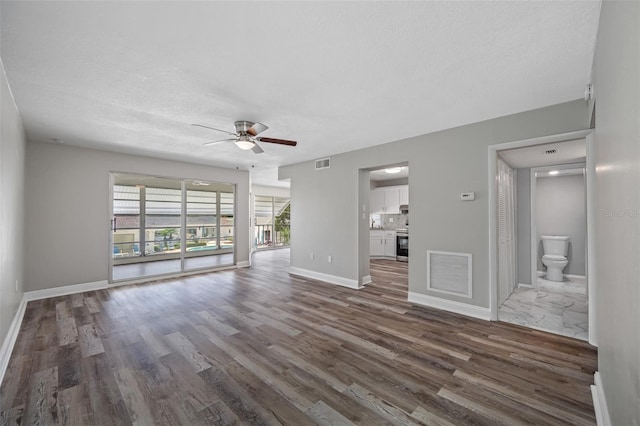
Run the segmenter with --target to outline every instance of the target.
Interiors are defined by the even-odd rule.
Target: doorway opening
[[[490,187],[492,315],[494,319],[584,340],[590,340],[589,314],[593,301],[589,300],[590,288],[588,269],[589,261],[587,216],[590,194],[587,182],[589,160],[590,130],[568,134],[498,145],[490,147],[490,176],[493,182]]]
[[[289,247],[291,237],[290,228],[291,206],[290,197],[284,197],[260,195],[254,196],[254,231],[253,248],[257,250]]]

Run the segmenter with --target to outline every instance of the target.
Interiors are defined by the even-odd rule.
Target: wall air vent
[[[555,149],[549,149],[544,152],[546,155],[555,154],[557,153],[557,150]]]
[[[330,168],[330,158],[325,158],[323,159],[319,159],[315,161],[315,170],[318,170]]]
[[[458,253],[427,250],[427,290],[472,298],[472,255],[468,253]]]

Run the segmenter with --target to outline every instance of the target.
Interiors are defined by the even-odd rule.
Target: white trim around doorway
[[[497,159],[497,152],[503,150],[560,142],[583,138],[588,138],[592,133],[593,129],[586,129],[577,131],[521,140],[491,145],[488,148],[488,168],[489,212],[489,272],[490,294],[490,320],[498,320],[497,269],[497,209],[496,205],[497,197],[496,181]],[[594,297],[589,297],[589,318],[592,314],[593,301]],[[588,249],[588,264],[592,264],[592,250]],[[595,328],[589,326],[589,341],[591,341],[591,335],[595,332]],[[591,152],[587,143],[587,165],[589,165],[589,159]],[[588,195],[594,189],[591,187],[587,186]],[[587,217],[592,213],[588,210]],[[590,173],[587,166],[587,175]],[[588,228],[588,234],[592,230]]]

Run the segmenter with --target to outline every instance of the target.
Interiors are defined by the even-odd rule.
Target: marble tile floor
[[[552,282],[539,277],[535,287],[517,287],[499,309],[499,320],[583,340],[588,340],[588,299],[585,278],[573,277],[569,278],[565,276],[565,282]]]

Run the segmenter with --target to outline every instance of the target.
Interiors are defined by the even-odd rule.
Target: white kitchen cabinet
[[[370,214],[381,214],[385,212],[385,195],[384,191],[376,190],[375,189],[370,192]]]
[[[385,214],[400,214],[400,195],[399,188],[395,187],[384,188],[385,208]]]
[[[409,192],[408,185],[404,186],[399,187],[399,191],[400,205],[408,205],[409,203]]]
[[[396,257],[396,231],[384,231],[384,256],[394,258]]]
[[[396,232],[387,230],[370,230],[370,257],[383,257],[396,258]]]
[[[370,233],[370,256],[377,257],[381,257],[385,255],[385,246],[384,244],[385,240],[384,231],[380,230],[371,230]]]
[[[408,185],[398,186],[376,188],[370,192],[370,214],[401,214],[400,205],[408,204]]]

